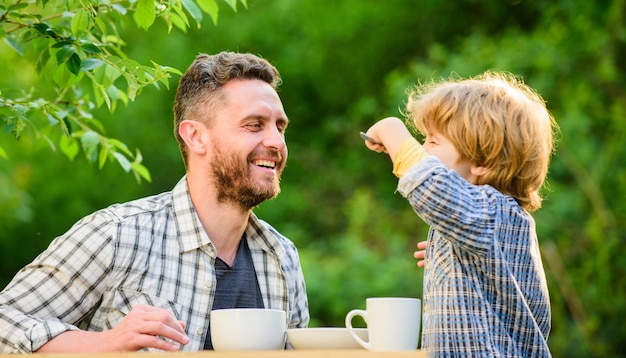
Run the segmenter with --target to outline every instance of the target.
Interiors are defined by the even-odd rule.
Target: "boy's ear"
[[[472,166],[470,169],[471,174],[476,177],[481,177],[488,173],[489,169],[483,166],[476,166],[472,165]]]

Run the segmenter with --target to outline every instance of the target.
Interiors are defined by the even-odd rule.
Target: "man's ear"
[[[179,133],[181,137],[185,142],[188,148],[189,152],[192,152],[201,155],[206,153],[206,145],[208,142],[206,127],[204,123],[198,121],[192,120],[185,120],[180,123],[179,128]]]

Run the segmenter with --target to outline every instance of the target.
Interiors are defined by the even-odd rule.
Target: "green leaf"
[[[90,126],[97,128],[100,132],[104,133],[105,129],[101,122],[90,115],[92,114],[88,112],[86,113],[81,110],[80,109],[81,116],[88,122]],[[88,114],[90,116],[86,116],[82,113]]]
[[[95,25],[94,25],[102,34],[106,34],[108,32],[107,30],[107,26],[104,22],[103,20],[98,17],[97,16],[94,20]],[[91,31],[94,32],[94,30]]]
[[[72,133],[72,128],[71,123],[67,117],[68,116],[65,116],[61,117],[64,125],[64,129],[63,129],[66,134],[69,135]]]
[[[235,11],[237,11],[237,0],[225,0],[226,3]]]
[[[11,36],[7,36],[2,39],[16,52],[20,55],[23,56],[23,50],[22,43],[18,41],[15,37]]]
[[[81,66],[81,61],[79,56],[75,53],[73,53],[70,57],[66,64],[69,70],[72,74],[76,75],[80,72]]]
[[[183,75],[183,72],[180,70],[176,68],[168,66],[161,66],[155,63],[156,62],[151,62],[156,66],[154,67],[159,66],[161,70],[163,70],[167,72],[168,73],[170,73],[181,76]]]
[[[82,71],[89,71],[95,69],[100,66],[104,64],[104,61],[94,58],[89,58],[82,61],[81,60],[80,69]]]
[[[101,85],[106,88],[113,84],[121,75],[119,71],[114,67],[108,64],[104,65],[97,68],[93,71],[95,81]]]
[[[127,13],[127,9],[125,6],[118,4],[113,3],[112,5],[111,3],[111,7],[120,14],[122,15],[126,15]]]
[[[1,147],[0,148],[0,157],[6,159],[8,159],[8,157],[5,150]]]
[[[217,24],[219,9],[218,5],[216,1],[217,0],[197,0],[197,3],[202,10],[206,13],[209,14],[215,26]]]
[[[152,182],[150,173],[146,167],[138,163],[131,163],[131,167],[135,176],[136,177],[138,182],[140,181],[139,177],[136,175],[138,175],[143,178],[148,182]]]
[[[29,102],[28,105],[29,109],[39,109],[46,105],[48,103],[45,99],[41,98],[38,98],[33,101]]]
[[[110,85],[106,90],[106,94],[109,99],[114,102],[117,101],[118,97],[119,89],[114,85]]]
[[[51,34],[47,31],[50,29],[49,25],[48,25],[44,23],[35,23],[37,24],[33,24],[33,28],[34,28],[41,34],[47,36],[48,36]]]
[[[118,91],[118,101],[122,101],[124,104],[128,105],[129,99],[125,92],[121,91]]]
[[[93,84],[94,94],[96,105],[98,108],[102,106],[103,103],[106,103],[108,108],[110,108],[110,104],[108,101],[108,97],[106,97],[106,92],[103,86],[100,85],[94,82]]]
[[[64,40],[56,42],[56,43],[50,47],[54,48],[59,48],[68,47],[73,48],[73,43],[70,41]]]
[[[47,117],[48,120],[50,125],[53,126],[61,122],[57,119],[54,115],[50,114],[48,114]]]
[[[137,79],[139,83],[144,83],[148,81],[149,81],[152,77],[149,72],[153,69],[151,69],[145,66],[138,66],[134,72],[133,74],[136,79]]]
[[[134,101],[141,88],[141,85],[137,83],[137,81],[135,77],[128,75],[129,76],[124,76],[128,84],[128,98],[132,101]]]
[[[175,11],[170,13],[172,23],[181,30],[186,33],[189,26],[189,21],[187,16],[182,8],[178,6],[171,8]]]
[[[102,169],[105,163],[108,156],[108,149],[106,146],[102,146],[102,147],[99,154],[99,169]]]
[[[143,160],[142,153],[138,150],[136,151],[135,160],[131,163],[131,167],[133,171],[133,174],[139,183],[142,176],[146,181],[151,182],[151,177],[150,173],[146,167],[141,164]]]
[[[26,115],[28,111],[28,107],[18,104],[16,104],[10,107],[15,116],[10,116],[6,124],[10,131],[15,137],[16,139],[20,138],[22,132],[26,126],[28,119],[27,115]]]
[[[132,156],[132,152],[128,149],[127,145],[119,140],[114,138],[109,138],[108,141],[109,144],[120,150],[125,153],[128,157]],[[137,154],[140,155],[140,154],[141,153]]]
[[[81,141],[83,149],[89,158],[93,152],[97,149],[97,147],[100,142],[100,138],[99,134],[93,131],[85,131],[81,137]]]
[[[12,107],[12,111],[18,115],[20,117],[25,117],[26,112],[28,111],[28,107],[20,104],[14,104]]]
[[[126,69],[127,72],[132,73],[136,72],[141,66],[138,62],[130,59],[124,59],[120,61],[119,60],[118,64],[121,68]]]
[[[99,107],[104,103],[106,103],[107,107],[107,108],[111,109],[110,99],[109,99],[104,86],[94,80],[95,81],[92,81],[94,91],[94,95],[96,103],[96,106]]]
[[[48,48],[44,47],[40,52],[40,53],[37,60],[36,69],[36,73],[41,74],[45,67],[46,67],[47,63],[50,58],[50,52]]]
[[[71,129],[69,121],[67,118],[68,112],[64,110],[61,110],[54,106],[51,105],[47,107],[48,115],[48,119],[49,123],[53,126],[58,124],[60,128],[64,135],[69,136],[71,133]]]
[[[155,4],[154,0],[138,0],[137,5],[136,11],[133,16],[138,27],[142,28],[146,30],[152,25],[155,20],[156,16],[156,11]]]
[[[14,4],[8,7],[8,11],[11,11],[25,8],[30,4],[26,3],[17,3],[19,4]]]
[[[73,137],[66,135],[62,135],[60,140],[59,143],[61,150],[70,160],[71,161],[75,158],[79,151],[79,146],[77,142]]]
[[[80,80],[82,73],[77,76],[70,72],[67,63],[62,66],[57,66],[53,68],[52,77],[55,83],[64,88],[71,86]],[[49,62],[55,62],[54,60]]]
[[[188,12],[191,16],[198,24],[199,27],[203,17],[201,9],[196,5],[196,3],[192,0],[181,0],[181,2],[183,6]]]
[[[125,172],[129,172],[131,169],[131,165],[128,159],[122,154],[118,152],[112,152],[113,155]]]
[[[43,17],[41,14],[31,13],[19,13],[18,17],[23,21],[20,21],[24,24],[28,24],[37,23],[41,21]]]
[[[81,48],[87,53],[93,54],[97,54],[102,53],[101,49],[97,46],[92,43],[86,43],[81,45]]]
[[[73,33],[78,36],[84,33],[88,30],[90,24],[91,18],[89,12],[84,9],[79,9],[74,15],[71,22],[71,28]]]
[[[75,54],[75,50],[73,46],[69,45],[71,46],[63,46],[57,50],[56,55],[57,63],[60,64],[65,62],[69,60],[71,56]],[[55,44],[53,47],[57,46]]]

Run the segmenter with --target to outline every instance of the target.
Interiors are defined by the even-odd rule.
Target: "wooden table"
[[[81,357],[98,358],[410,358],[427,358],[427,353],[423,350],[396,352],[372,352],[365,350],[358,349],[340,350],[296,350],[274,351],[245,351],[223,352],[208,351],[198,352],[170,352],[148,353],[143,352],[133,353],[109,353],[87,354],[40,354],[36,354],[37,358],[77,358]],[[0,358],[15,358],[15,355],[0,354]]]

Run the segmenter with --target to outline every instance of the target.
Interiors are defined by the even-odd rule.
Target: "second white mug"
[[[345,319],[345,324],[355,341],[365,348],[372,351],[404,351],[417,349],[421,319],[421,300],[416,298],[388,297],[383,297],[379,298],[366,298],[366,310],[357,309],[349,311]],[[369,340],[367,342],[357,336],[352,327],[352,321],[355,316],[361,316],[367,325]]]

